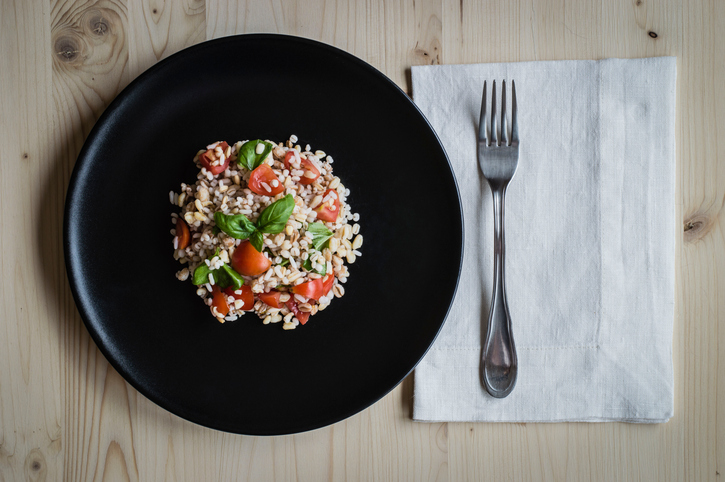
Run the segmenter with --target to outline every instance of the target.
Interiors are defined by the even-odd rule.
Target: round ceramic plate
[[[230,432],[263,435],[289,434],[322,427],[357,413],[387,394],[412,370],[432,344],[445,320],[455,292],[462,258],[462,216],[456,182],[445,153],[434,131],[408,97],[383,74],[348,53],[318,42],[282,35],[244,35],[205,42],[180,52],[155,65],[126,88],[104,112],[87,139],[71,178],[65,209],[65,256],[71,287],[82,318],[104,355],[131,385],[160,406],[195,423]],[[345,288],[347,294],[294,331],[283,331],[281,324],[267,325],[251,313],[234,322],[218,323],[195,293],[193,284],[175,279],[179,264],[173,258],[170,214],[179,210],[169,203],[168,192],[195,181],[196,171],[192,158],[198,149],[216,140],[287,139],[290,135],[335,157],[334,172],[352,192],[347,201],[358,214],[365,241]]]

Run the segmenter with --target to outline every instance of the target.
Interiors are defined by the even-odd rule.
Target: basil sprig
[[[201,285],[206,283],[209,281],[208,277],[210,273],[212,274],[216,285],[223,289],[231,286],[235,290],[239,290],[244,283],[244,278],[232,268],[226,264],[223,264],[219,269],[211,269],[207,264],[203,262],[194,270],[192,281],[194,285]]]
[[[309,257],[303,261],[302,266],[305,270],[309,271],[313,271],[323,276],[326,274],[327,266],[327,262],[321,263],[322,268],[321,270],[313,269],[313,265],[311,261],[311,252]]]
[[[313,237],[312,240],[312,244],[315,250],[321,251],[329,246],[329,241],[333,234],[322,222],[316,222],[308,225],[307,231],[311,233]],[[313,263],[311,262],[312,252],[311,252],[309,257],[303,261],[302,266],[306,271],[313,271],[324,276],[327,270],[327,266],[326,263],[321,263],[322,267],[322,270],[313,269]]]
[[[257,221],[257,228],[261,233],[276,234],[282,232],[295,206],[293,195],[289,194],[268,206],[260,215]]]
[[[221,212],[214,212],[214,219],[217,227],[230,236],[236,239],[247,239],[257,229],[254,223],[248,219],[245,215],[241,214],[231,215],[227,215]]]
[[[254,248],[261,253],[263,249],[264,245],[263,233],[272,234],[277,234],[283,231],[295,205],[293,196],[289,194],[269,205],[260,215],[256,224],[251,221],[243,214],[231,215],[227,215],[221,212],[215,212],[214,217],[215,223],[223,232],[236,239],[249,239]]]
[[[259,139],[248,141],[242,145],[239,151],[237,162],[240,165],[250,170],[253,170],[261,164],[267,157],[273,148],[273,145]],[[256,148],[259,143],[263,144],[265,147],[261,154],[256,154]]]
[[[316,250],[321,251],[329,246],[329,239],[333,236],[333,232],[326,228],[324,224],[319,222],[316,222],[308,225],[307,231],[311,233],[313,237],[312,244]]]
[[[264,245],[264,241],[263,236],[261,232],[257,230],[255,230],[251,235],[249,239],[251,243],[256,250],[261,253]]]

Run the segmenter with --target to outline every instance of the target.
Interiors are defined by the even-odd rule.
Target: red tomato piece
[[[229,307],[225,296],[217,285],[212,286],[212,305],[220,315],[225,316],[229,313]]]
[[[264,303],[273,308],[282,308],[284,305],[284,303],[280,301],[281,292],[276,290],[272,290],[267,293],[262,293],[258,294],[258,298]]]
[[[333,274],[326,274],[322,279],[322,284],[323,288],[322,292],[322,296],[327,296],[327,295],[333,287],[335,278]]]
[[[212,161],[216,158],[216,155],[211,148],[201,155],[199,159],[203,167],[205,168],[215,176],[225,171],[230,163],[229,157],[226,157],[224,162],[219,165],[211,165]],[[221,147],[222,151],[226,152],[228,146],[227,142],[223,141],[217,147]]]
[[[301,312],[298,307],[296,301],[292,298],[286,303],[288,308],[292,311],[295,317],[299,320],[300,324],[305,325],[309,318],[310,313],[306,312]]]
[[[320,172],[317,168],[311,161],[302,156],[300,164],[300,169],[306,173],[300,176],[300,180],[299,183],[305,185],[313,183],[320,176]],[[289,150],[285,156],[284,163],[286,169],[290,170],[290,164],[291,160],[294,156],[294,152],[290,151]]]
[[[190,232],[188,226],[184,220],[178,217],[176,224],[176,236],[178,239],[178,249],[185,249],[190,243]]]
[[[293,152],[291,151],[287,151],[287,152],[284,159],[284,164],[286,169],[289,170],[290,168],[290,162],[293,157],[295,157]]]
[[[258,194],[266,196],[274,196],[284,191],[284,186],[279,180],[271,167],[267,164],[263,163],[252,171],[251,175],[248,182],[249,189]],[[276,186],[274,185],[276,181]]]
[[[304,172],[303,176],[300,176],[299,184],[307,185],[313,183],[320,176],[320,172],[310,160],[303,158],[301,162],[301,168]]]
[[[321,278],[299,284],[292,287],[291,291],[296,294],[298,294],[307,298],[317,300],[323,295],[323,285],[322,278]]]
[[[334,199],[332,208],[329,204],[330,199],[324,202],[314,209],[317,213],[317,219],[322,221],[331,222],[335,222],[339,214],[340,210],[340,202],[337,196],[337,192],[332,189],[328,189],[323,195],[323,199],[327,197],[329,193],[334,192]]]
[[[231,296],[235,298],[235,300],[242,300],[244,304],[241,309],[245,311],[251,311],[254,307],[254,297],[250,286],[242,285],[240,289],[236,291],[241,291],[241,293],[236,293],[232,286],[228,287],[222,290],[226,295]]]
[[[254,247],[248,240],[244,241],[234,250],[231,261],[232,268],[242,275],[249,276],[256,276],[267,271],[271,265],[271,260],[258,251]]]

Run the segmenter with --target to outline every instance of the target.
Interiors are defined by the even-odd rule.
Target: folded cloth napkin
[[[441,138],[459,184],[465,227],[464,259],[457,294],[439,338],[415,370],[413,419],[421,421],[482,421],[529,422],[590,421],[666,422],[673,414],[672,342],[674,309],[675,205],[675,106],[676,58],[665,57],[633,60],[563,61],[412,67],[413,98]],[[493,212],[490,188],[478,168],[476,136],[483,82],[496,80],[500,95],[501,79],[516,81],[520,143],[519,167],[507,190],[505,219],[507,295],[519,365],[517,386],[506,399],[489,397],[480,380],[480,356],[492,289],[493,267]]]

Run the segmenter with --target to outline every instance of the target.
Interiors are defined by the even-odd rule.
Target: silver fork
[[[504,259],[505,255],[504,230],[504,210],[506,189],[517,169],[519,153],[519,140],[517,124],[517,109],[515,84],[512,80],[512,96],[511,137],[508,136],[506,118],[506,84],[504,80],[501,95],[501,116],[500,127],[496,122],[496,84],[493,80],[490,116],[490,138],[487,131],[486,86],[484,82],[478,137],[478,160],[481,171],[491,187],[494,207],[494,279],[487,333],[481,360],[481,375],[486,389],[493,397],[500,398],[506,397],[515,386],[517,375],[517,357],[511,327],[511,321],[506,299]]]

